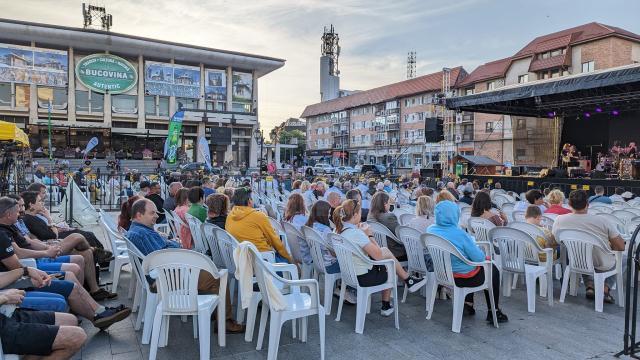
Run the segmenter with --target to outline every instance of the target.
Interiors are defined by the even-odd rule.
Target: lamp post
[[[261,173],[263,158],[263,149],[264,141],[263,130],[260,130],[256,128],[254,131],[254,136],[258,145],[260,146],[260,150],[258,159],[259,163],[258,167],[260,168],[259,172]]]

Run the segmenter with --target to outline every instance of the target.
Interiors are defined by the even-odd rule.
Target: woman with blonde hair
[[[393,259],[395,266],[397,276],[404,280],[410,292],[414,292],[421,288],[426,282],[426,278],[420,279],[409,275],[402,267],[390,251],[386,248],[380,248],[377,243],[374,237],[371,229],[367,223],[361,223],[361,207],[360,203],[354,200],[346,200],[339,206],[335,210],[333,214],[333,221],[336,228],[336,232],[348,240],[362,249],[365,254],[374,260]],[[368,287],[380,285],[387,281],[388,275],[386,267],[382,265],[371,265],[364,262],[358,255],[353,255],[352,258],[359,285],[363,287]],[[380,312],[382,316],[390,316],[393,312],[393,306],[390,301],[391,295],[391,290],[387,289],[382,292],[382,306]]]
[[[436,199],[436,204],[446,200],[451,201],[455,203],[457,202],[456,198],[447,190],[442,190],[437,194]]]
[[[427,227],[434,224],[434,211],[435,201],[429,196],[423,196],[418,197],[416,204],[416,217],[409,221],[406,225],[415,229],[423,233],[426,232]]]
[[[557,189],[555,189],[549,192],[547,199],[550,205],[550,207],[544,212],[547,213],[561,215],[568,214],[572,211],[562,206],[565,198],[563,192]]]

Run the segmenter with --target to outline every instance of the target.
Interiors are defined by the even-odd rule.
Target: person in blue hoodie
[[[476,243],[474,238],[467,233],[458,226],[460,214],[460,209],[453,201],[446,200],[438,203],[435,207],[435,223],[427,228],[427,233],[439,236],[445,239],[457,248],[459,252],[469,260],[475,262],[480,262],[485,260],[486,256]],[[469,265],[452,255],[451,262],[456,287],[475,287],[484,283],[485,279],[485,275],[483,267]],[[508,322],[508,317],[499,310],[500,280],[499,271],[493,264],[492,275],[493,294],[497,311],[497,316],[498,322]],[[475,314],[473,303],[473,294],[469,294],[465,297],[464,314],[470,316]],[[485,299],[487,304],[487,308],[490,309],[489,292],[485,290]],[[488,311],[486,319],[492,321],[491,311]]]

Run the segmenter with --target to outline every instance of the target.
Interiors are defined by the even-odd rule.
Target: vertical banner
[[[86,146],[85,151],[85,156],[94,148],[98,145],[99,141],[100,140],[96,137],[94,137],[90,139]]]
[[[210,171],[212,167],[211,160],[211,155],[208,142],[204,136],[200,137],[199,136],[198,145],[198,150],[203,160],[203,161],[207,166]]]
[[[174,164],[177,159],[177,150],[179,145],[182,122],[184,115],[184,111],[176,111],[170,120],[167,139],[165,143],[165,158],[168,164]]]

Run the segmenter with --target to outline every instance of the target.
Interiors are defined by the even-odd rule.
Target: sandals
[[[615,299],[611,296],[609,292],[608,292],[604,294],[604,298],[603,299],[604,303],[610,304],[614,304],[615,303]]]
[[[593,287],[587,287],[586,290],[586,294],[585,292],[586,298],[591,300],[595,299],[595,292]]]
[[[608,291],[604,294],[604,295],[603,299],[604,303],[610,304],[614,304],[615,300]],[[595,292],[594,288],[590,287],[587,287],[586,292],[586,298],[591,300],[595,299]]]

